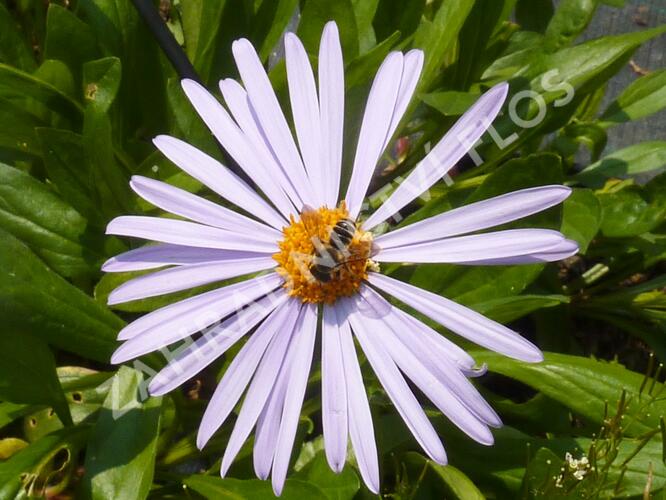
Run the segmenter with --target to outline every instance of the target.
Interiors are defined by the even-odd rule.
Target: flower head
[[[255,431],[254,464],[258,477],[271,475],[275,494],[282,493],[314,353],[316,334],[321,323],[322,415],[325,450],[329,465],[337,472],[344,467],[349,437],[362,478],[371,491],[379,491],[379,470],[371,416],[354,343],[355,338],[391,400],[421,447],[436,463],[446,463],[446,455],[438,435],[405,380],[409,379],[456,425],[479,443],[492,444],[491,427],[501,426],[500,419],[467,378],[479,374],[473,359],[455,344],[387,300],[388,295],[448,329],[484,347],[527,362],[538,362],[543,358],[537,347],[507,328],[449,300],[382,274],[379,266],[386,262],[492,265],[554,261],[576,253],[577,245],[554,230],[520,229],[478,233],[548,208],[562,202],[571,191],[561,186],[536,187],[476,202],[375,237],[371,231],[428,189],[465,155],[499,113],[507,93],[507,84],[500,84],[485,92],[378,209],[365,218],[360,212],[379,159],[396,131],[416,87],[423,64],[422,52],[390,53],[377,72],[368,97],[349,183],[340,197],[344,103],[343,57],[335,23],[327,24],[322,34],[316,80],[303,45],[293,33],[285,36],[287,77],[296,141],[253,46],[245,39],[234,43],[233,52],[242,81],[224,80],[219,83],[226,108],[201,85],[185,79],[182,89],[215,136],[257,187],[253,188],[219,162],[177,138],[160,136],[153,141],[163,154],[234,207],[230,209],[159,181],[135,176],[130,184],[139,196],[180,219],[137,216],[119,217],[110,223],[106,232],[160,242],[113,257],[103,266],[106,272],[160,269],[126,282],[108,297],[111,304],[160,295],[241,276],[248,278],[160,308],[126,326],[118,336],[124,342],[111,361],[124,362],[203,332],[152,379],[149,389],[152,395],[163,395],[197,374],[242,338],[248,339],[228,367],[204,414],[197,441],[202,448],[245,396],[222,460],[223,476],[251,432]]]

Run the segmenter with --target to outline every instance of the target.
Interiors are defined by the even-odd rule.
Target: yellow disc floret
[[[309,303],[334,303],[338,297],[351,296],[357,292],[368,271],[377,267],[371,259],[372,249],[372,235],[356,226],[353,238],[343,246],[335,237],[330,238],[337,223],[349,218],[349,214],[343,202],[338,208],[304,209],[299,218],[291,217],[291,224],[283,229],[283,238],[279,243],[280,251],[272,256],[279,264],[277,271],[285,280],[284,286],[290,295]]]

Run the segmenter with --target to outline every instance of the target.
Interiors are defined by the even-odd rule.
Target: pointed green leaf
[[[248,479],[244,480],[229,478],[223,479],[219,477],[196,475],[185,479],[184,484],[207,499],[214,500],[237,500],[255,498],[259,499],[275,497],[270,482],[257,479]],[[320,499],[327,498],[322,490],[314,484],[296,479],[287,479],[280,499],[287,500]]]
[[[513,360],[497,353],[477,351],[470,353],[479,363],[487,363],[490,371],[512,378],[532,387],[550,398],[560,402],[588,420],[599,425],[603,424],[607,404],[613,412],[622,391],[626,391],[629,405],[626,412],[627,419],[631,418],[632,423],[625,430],[626,436],[637,437],[659,427],[659,415],[666,413],[666,401],[658,397],[663,388],[661,383],[656,383],[652,390],[653,398],[649,391],[641,391],[644,375],[628,370],[620,364],[564,354],[546,353],[544,362],[538,363],[529,363]]]
[[[48,346],[41,340],[24,331],[11,329],[0,334],[0,399],[14,403],[52,406],[62,421],[68,425],[72,425],[72,419],[66,399],[56,373],[54,358]]]
[[[666,107],[666,69],[652,72],[636,80],[624,89],[620,96],[609,105],[600,118],[601,125],[606,127],[643,118],[660,111]]]
[[[127,367],[122,367],[113,379],[112,384],[88,444],[85,465],[86,472],[83,480],[84,490],[89,498],[103,500],[113,498],[122,498],[145,499],[151,487],[154,471],[157,440],[160,424],[161,398],[150,398],[143,402],[140,387],[144,382],[142,373]]]
[[[0,312],[5,328],[21,329],[41,338],[60,349],[78,354],[84,357],[106,363],[117,344],[115,338],[118,331],[125,323],[84,293],[53,272],[25,245],[8,233],[0,230]]]
[[[649,141],[632,145],[613,152],[596,162],[586,167],[579,173],[574,176],[576,180],[588,186],[595,187],[601,187],[607,178],[617,177],[621,178],[662,169],[666,162],[666,141]]]
[[[15,454],[8,460],[0,463],[0,498],[4,499],[45,497],[44,484],[48,482],[54,490],[62,489],[67,485],[77,465],[77,457],[87,438],[89,431],[88,426],[80,426],[60,430],[46,436]]]
[[[18,68],[25,71],[31,71],[36,67],[34,55],[26,40],[25,34],[21,31],[21,27],[14,18],[4,4],[0,4],[0,61]]]
[[[96,238],[88,233],[86,220],[48,187],[28,174],[12,167],[0,163],[0,227],[25,243],[51,267],[60,274],[67,277],[93,276],[98,274],[100,264],[103,259],[101,248],[103,241],[101,237]]]
[[[301,15],[298,28],[298,34],[310,54],[317,54],[323,28],[326,23],[332,20],[336,22],[340,36],[345,61],[349,62],[359,54],[359,38],[353,6],[351,0],[337,0],[333,2],[326,0],[306,0]]]

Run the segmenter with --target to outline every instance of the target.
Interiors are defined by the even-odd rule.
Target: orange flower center
[[[317,209],[304,209],[298,221],[291,215],[291,224],[283,229],[284,238],[279,242],[280,251],[272,256],[279,264],[277,272],[283,276],[289,295],[300,298],[303,302],[332,304],[338,297],[351,296],[357,292],[368,271],[377,269],[377,264],[370,259],[373,247],[371,234],[361,229],[352,221],[348,219],[349,215],[343,201],[339,207],[332,209],[325,207]]]

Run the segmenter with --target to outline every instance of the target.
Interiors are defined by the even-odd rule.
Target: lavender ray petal
[[[205,263],[180,266],[156,272],[129,280],[112,291],[108,298],[107,304],[112,305],[167,294],[247,274],[254,273],[275,267],[277,263],[271,256],[254,258],[230,260],[221,262]]]
[[[273,153],[266,137],[257,119],[257,114],[250,101],[246,91],[237,81],[227,78],[219,82],[219,86],[225,101],[238,125],[245,135],[262,165],[265,172],[270,172],[269,178],[276,181],[290,200],[293,207],[289,213],[294,213],[302,207],[303,203],[283,168]]]
[[[323,194],[325,181],[322,160],[321,149],[322,144],[319,102],[314,75],[304,46],[295,34],[288,32],[284,37],[288,87],[291,106],[297,139],[308,177],[320,204],[324,204]]]
[[[277,293],[273,295],[269,295],[242,309],[219,325],[205,332],[203,336],[179,351],[169,364],[154,376],[149,385],[149,393],[153,396],[160,396],[166,394],[194,376],[217,359],[277,307],[283,304],[289,297],[284,293]]]
[[[312,195],[312,187],[307,177],[304,166],[284,115],[271,85],[270,81],[252,44],[247,39],[241,39],[234,42],[232,46],[233,55],[244,85],[247,91],[254,109],[258,110],[257,117],[267,137],[272,148],[303,202],[314,206],[318,205]]]
[[[394,405],[421,447],[437,463],[446,464],[447,460],[444,448],[436,432],[392,359],[383,346],[384,337],[380,343],[368,327],[367,318],[359,312],[359,305],[363,301],[357,297],[353,304],[345,303],[348,320],[369,362]]]
[[[166,346],[204,329],[277,288],[282,280],[279,275],[273,273],[269,275],[244,281],[186,299],[143,316],[126,326],[118,335],[119,340],[130,339],[116,350],[111,360],[114,364],[121,363]]]
[[[338,474],[343,468],[346,460],[348,430],[347,425],[347,393],[342,355],[341,336],[335,307],[326,305],[323,310],[322,335],[322,359],[321,363],[322,391],[322,416],[324,447],[327,460],[332,470]]]
[[[278,436],[272,470],[272,484],[274,493],[279,496],[282,491],[286,477],[306,388],[313,355],[317,326],[317,309],[315,304],[304,304],[299,324],[296,329],[297,333],[294,356],[291,362],[290,372]]]
[[[247,174],[275,205],[284,217],[288,218],[291,210],[291,204],[282,191],[277,187],[263,167],[262,161],[256,155],[253,147],[244,134],[215,97],[202,86],[192,80],[184,79],[181,83],[183,90],[201,117],[213,134]]]
[[[436,356],[447,358],[451,359],[462,372],[465,373],[473,371],[476,364],[475,360],[465,351],[457,345],[427,325],[411,315],[404,312],[398,308],[394,310],[410,328],[423,334],[424,340],[428,342],[430,348]]]
[[[228,470],[256,423],[271,394],[276,388],[276,381],[284,363],[287,350],[291,342],[297,314],[294,314],[289,320],[273,338],[253,378],[243,403],[231,435],[228,441],[221,464],[221,477],[225,476]]]
[[[385,249],[404,246],[473,232],[507,223],[542,211],[560,203],[570,195],[571,189],[565,186],[554,185],[524,189],[460,207],[426,219],[379,236],[375,240],[378,245]]]
[[[253,451],[253,462],[255,473],[259,479],[265,480],[269,476],[275,454],[278,435],[280,427],[282,411],[284,404],[291,364],[293,358],[294,346],[290,345],[273,390],[257,421]]]
[[[373,285],[394,297],[447,328],[477,344],[512,358],[530,362],[538,362],[543,360],[543,355],[536,346],[511,330],[500,324],[491,320],[472,310],[435,294],[377,273],[371,273],[367,280]]]
[[[423,67],[424,59],[423,51],[416,49],[408,51],[404,56],[404,63],[401,80],[396,102],[388,132],[382,149],[386,149],[402,118],[411,100],[417,85]]]
[[[508,92],[508,86],[505,82],[495,86],[481,96],[477,102],[465,113],[421,162],[415,168],[380,207],[366,220],[363,226],[368,231],[398,211],[429,188],[449,171],[482,136],[500,111]]]
[[[371,413],[354,345],[350,326],[347,320],[342,321],[338,315],[342,355],[347,388],[348,410],[348,422],[350,438],[360,473],[367,487],[376,495],[379,491],[379,471],[378,458]],[[336,304],[336,312],[343,308]]]
[[[344,104],[345,100],[344,67],[342,51],[337,26],[333,21],[326,23],[323,31],[319,51],[318,70],[322,155],[322,162],[324,174],[325,202],[329,207],[336,206],[338,202],[343,145]]]
[[[542,229],[514,229],[487,233],[454,237],[402,246],[389,249],[382,249],[372,258],[379,262],[445,263],[463,263],[472,264],[490,259],[500,259],[533,254],[549,253],[552,248],[557,248],[564,240],[564,236],[557,231]]]
[[[300,304],[293,300],[288,300],[273,311],[249,338],[247,342],[235,357],[225,372],[210,401],[202,418],[197,437],[197,446],[201,449],[224,422],[240,399],[272,339],[279,333],[284,323],[290,324],[294,322],[293,316],[298,315]]]
[[[392,52],[386,58],[380,67],[374,80],[368,98],[361,126],[351,177],[345,198],[350,217],[355,218],[359,213],[371,179],[385,144],[399,90],[404,56],[398,52]]]
[[[458,409],[458,417],[464,421],[459,427],[467,432],[466,424],[472,425],[470,436],[487,445],[493,437],[485,426],[480,427],[478,422],[473,421],[477,419],[495,427],[501,426],[501,421],[496,413],[455,364],[448,356],[442,356],[433,348],[426,333],[413,328],[414,324],[404,320],[405,314],[400,311],[368,286],[363,286],[360,293],[364,300],[369,303],[377,314],[374,319],[379,319],[391,327],[397,346],[402,345],[402,350],[410,353],[404,360],[393,358],[402,369],[401,361],[418,363],[417,375],[421,372],[425,378],[427,372],[435,377],[450,395],[442,395],[446,398],[455,397],[457,401],[465,407],[465,411]],[[447,403],[441,408],[444,413],[455,410],[455,403],[451,405]],[[474,419],[465,414],[467,410],[473,413]]]
[[[235,232],[251,231],[256,236],[269,241],[279,240],[282,236],[280,232],[271,227],[193,194],[160,181],[140,176],[133,176],[130,182],[132,189],[145,200],[166,211],[197,222]]]
[[[216,249],[256,252],[274,252],[278,250],[277,241],[263,241],[250,234],[241,234],[192,222],[158,217],[142,216],[118,216],[107,225],[106,234],[133,237],[173,244]]]
[[[491,259],[483,259],[473,264],[482,265],[510,265],[527,264],[551,262],[562,260],[570,257],[578,253],[579,249],[578,243],[572,240],[565,239],[557,245],[551,248],[546,252],[535,253],[510,257]]]
[[[487,445],[492,444],[493,440],[492,434],[485,423],[474,413],[467,408],[453,393],[445,382],[438,379],[414,354],[396,335],[389,321],[383,321],[374,317],[375,310],[369,315],[364,315],[362,308],[361,313],[368,329],[383,332],[381,344],[386,353],[400,369],[435,405],[444,414],[459,428],[477,442]]]
[[[179,265],[198,264],[241,259],[249,259],[268,256],[272,254],[266,253],[250,252],[193,247],[181,245],[161,244],[146,246],[125,252],[111,258],[102,265],[102,272],[126,272],[153,269],[170,265]]]
[[[286,220],[272,207],[259,196],[254,190],[227,168],[216,160],[183,141],[169,136],[162,135],[152,139],[155,146],[170,160],[186,173],[198,180],[225,199],[253,215],[260,220],[279,230],[286,224]]]

